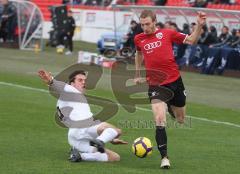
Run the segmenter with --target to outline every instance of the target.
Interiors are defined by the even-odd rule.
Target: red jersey
[[[152,34],[147,34],[141,33],[135,36],[134,41],[137,51],[141,51],[144,58],[145,67],[146,71],[146,77],[149,85],[163,85],[168,84],[177,80],[180,76],[179,69],[178,71],[178,66],[175,61],[172,44],[174,43],[181,44],[183,43],[187,36],[186,34],[180,33],[173,30],[167,29],[158,29]]]

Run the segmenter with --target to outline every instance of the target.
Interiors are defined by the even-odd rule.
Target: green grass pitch
[[[189,174],[216,173],[220,174],[231,173],[239,173],[240,169],[240,134],[240,80],[238,79],[204,75],[182,72],[183,79],[188,92],[187,113],[187,123],[182,127],[175,125],[170,119],[167,131],[168,135],[169,152],[172,168],[167,171],[160,169],[160,157],[158,151],[154,150],[151,156],[144,159],[140,159],[134,156],[131,152],[131,144],[137,137],[145,136],[152,140],[152,144],[156,145],[154,138],[155,130],[150,124],[146,127],[138,127],[135,125],[143,120],[151,124],[152,116],[149,105],[143,106],[138,106],[136,113],[128,113],[121,106],[117,115],[112,118],[109,122],[123,129],[122,139],[129,141],[129,145],[116,146],[109,144],[107,147],[118,152],[121,156],[121,161],[114,163],[98,163],[94,162],[70,163],[67,161],[68,156],[69,146],[67,142],[67,130],[58,126],[55,122],[53,117],[55,110],[56,100],[48,94],[46,85],[41,82],[36,73],[38,69],[44,68],[54,73],[60,72],[61,70],[77,61],[77,53],[71,56],[57,55],[55,49],[49,48],[43,52],[38,53],[0,48],[0,62],[0,173],[5,174],[73,174],[84,173],[101,174],[112,173],[117,174],[130,173],[134,174],[139,173],[149,173]],[[116,101],[112,93],[109,89],[109,70],[105,69],[104,74],[96,89],[89,91],[89,93]],[[95,45],[84,43],[76,43],[75,50],[82,50],[95,51]],[[97,107],[92,106],[93,111],[97,111]]]

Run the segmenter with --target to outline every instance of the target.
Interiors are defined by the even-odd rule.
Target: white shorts
[[[97,151],[97,149],[89,144],[90,140],[96,139],[99,135],[98,136],[97,130],[100,124],[85,128],[70,128],[68,132],[68,141],[71,146],[79,150],[80,152],[85,153],[92,153]]]

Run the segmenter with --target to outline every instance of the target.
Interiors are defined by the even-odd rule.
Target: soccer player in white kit
[[[69,128],[68,135],[68,141],[72,149],[69,160],[73,162],[86,161],[100,161],[104,162],[111,161],[119,161],[120,157],[117,153],[103,147],[105,143],[110,142],[113,144],[128,144],[124,140],[117,139],[121,134],[121,130],[106,122],[101,122],[101,123],[91,126],[83,128]],[[64,108],[71,108],[69,115],[70,119],[74,121],[79,121],[88,119],[92,119],[92,113],[86,99],[84,95],[87,76],[83,70],[73,72],[69,77],[69,83],[67,84],[63,82],[55,80],[52,75],[48,72],[44,70],[39,70],[38,75],[45,83],[49,85],[49,90],[53,91],[58,95],[57,107],[60,114],[65,114]],[[74,96],[74,99],[69,100],[69,96]]]

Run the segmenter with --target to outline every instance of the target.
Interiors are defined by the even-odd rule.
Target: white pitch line
[[[30,87],[16,84],[11,83],[3,82],[0,81],[0,85],[2,85],[14,87],[25,89],[29,89],[29,90],[41,92],[47,93],[50,91],[43,89]]]
[[[191,116],[190,115],[186,116],[186,117],[197,120],[208,122],[219,124],[222,124],[234,127],[236,127],[240,128],[240,125],[228,122],[213,120],[211,120],[206,118]],[[148,112],[152,110],[146,108],[136,107],[138,109],[143,111],[147,111]]]
[[[215,120],[211,120],[206,118],[191,116],[187,116],[187,117],[197,120],[213,123],[217,124],[221,124],[234,127],[240,128],[240,125],[228,122],[221,121]],[[11,83],[3,82],[0,81],[0,85],[11,86],[11,87],[15,87],[23,89],[26,89],[34,91],[48,93],[49,91],[44,89],[29,87],[30,86],[25,86]],[[148,112],[153,112],[149,109],[140,107],[135,107],[139,110],[145,111]],[[119,103],[118,105],[120,105]]]
[[[228,122],[219,121],[215,120],[211,120],[206,118],[198,117],[191,116],[187,116],[187,117],[191,117],[193,119],[202,121],[215,123],[218,124],[222,124],[234,127],[240,128],[240,125]]]

